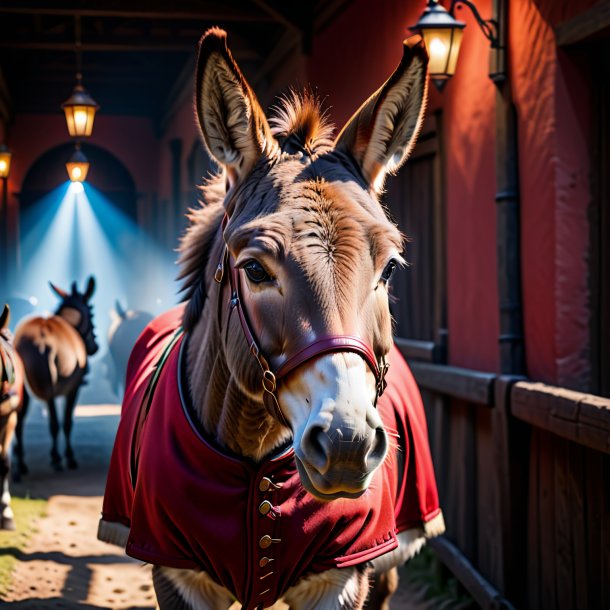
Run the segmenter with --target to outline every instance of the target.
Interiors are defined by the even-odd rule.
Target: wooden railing
[[[510,377],[434,363],[434,344],[402,340],[396,341],[412,370],[424,397],[441,503],[447,521],[447,533],[430,546],[482,608],[602,608],[610,597],[610,400],[520,378]]]

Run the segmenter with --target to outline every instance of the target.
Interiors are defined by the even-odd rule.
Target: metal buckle
[[[380,372],[379,379],[377,383],[377,392],[379,398],[382,395],[387,387],[387,382],[385,378],[389,368],[389,363],[384,361],[380,368]]]
[[[264,370],[263,375],[262,384],[265,391],[271,394],[275,391],[276,387],[276,378],[274,374],[269,370]]]

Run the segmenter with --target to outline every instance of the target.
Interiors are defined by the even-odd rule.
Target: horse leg
[[[395,567],[381,573],[375,575],[367,602],[365,606],[366,610],[390,610],[389,602],[390,598],[398,588],[399,580],[397,568]]]
[[[51,464],[55,471],[62,471],[61,458],[57,446],[57,441],[59,430],[59,424],[56,411],[55,400],[52,398],[47,401],[49,412],[49,427],[52,441],[51,458]]]
[[[71,469],[78,469],[78,464],[74,457],[74,453],[72,448],[70,439],[73,422],[73,415],[78,392],[78,388],[77,388],[66,396],[66,400],[63,424],[63,428],[65,440],[65,456],[68,468]]]
[[[14,453],[16,460],[16,468],[13,473],[13,480],[18,483],[21,479],[21,475],[26,475],[29,471],[25,463],[24,458],[23,427],[29,406],[30,398],[28,393],[24,387],[23,393],[23,397],[21,409],[18,413],[15,434],[16,444],[15,442]]]
[[[0,498],[0,529],[7,530],[15,530],[14,515],[11,506],[11,498],[9,489],[10,467],[10,447],[17,421],[17,413],[14,411],[8,415],[2,418],[2,442],[0,452],[0,477],[2,494]]]

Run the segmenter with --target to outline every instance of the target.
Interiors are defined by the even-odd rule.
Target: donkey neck
[[[220,446],[228,449],[232,452],[259,462],[276,448],[289,440],[291,432],[272,418],[263,404],[262,399],[256,400],[247,395],[241,388],[237,380],[231,373],[228,366],[215,309],[219,287],[214,289],[209,297],[200,321],[192,330],[187,349],[186,370],[190,393],[195,410],[204,429]]]

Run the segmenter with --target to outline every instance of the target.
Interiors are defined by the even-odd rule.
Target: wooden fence
[[[482,608],[579,609],[610,608],[610,400],[522,379],[474,371],[436,363],[434,343],[396,340],[411,367],[424,397],[441,504],[447,525],[447,533],[430,545]]]

